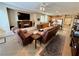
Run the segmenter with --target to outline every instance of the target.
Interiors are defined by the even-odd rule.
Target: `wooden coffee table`
[[[32,37],[35,41],[35,48],[37,48],[37,40],[42,39],[42,36],[38,34],[33,34]],[[41,40],[40,43],[41,45]]]

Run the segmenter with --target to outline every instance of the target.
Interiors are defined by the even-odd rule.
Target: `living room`
[[[0,24],[0,39],[1,37],[0,44],[0,55],[3,56],[71,56],[72,54],[71,48],[70,45],[71,40],[70,36],[73,24],[75,17],[76,16],[78,15],[77,9],[75,11],[71,9],[77,8],[75,6],[78,6],[78,3],[74,2],[75,3],[68,3],[68,6],[67,4],[66,6],[67,2],[63,3],[60,2],[60,3],[55,2],[43,2],[45,3],[41,2],[0,2],[0,19],[1,17]],[[50,5],[53,5],[53,3],[54,3],[54,6],[53,7]],[[71,5],[73,5],[74,7],[71,8]],[[66,7],[63,7],[64,5]],[[63,9],[62,11],[60,10]],[[62,4],[63,6],[61,6]],[[52,8],[54,7],[54,9]],[[66,9],[68,10],[65,10]]]

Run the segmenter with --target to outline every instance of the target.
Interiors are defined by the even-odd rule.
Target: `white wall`
[[[18,18],[17,13],[17,11],[10,9],[8,9],[8,14],[10,25],[11,26],[19,27],[17,25]]]
[[[34,13],[36,14],[32,13],[34,14],[30,14],[30,20],[33,22],[35,22],[35,26],[36,28],[37,24],[40,24],[40,22],[43,23],[47,23],[48,21],[48,16],[46,15],[38,14]],[[36,20],[39,18],[40,18],[40,21]]]
[[[17,11],[10,9],[8,9],[8,13],[10,25],[11,26],[19,27],[16,25],[18,25],[17,22],[18,20]],[[44,19],[43,19],[41,19],[41,14],[42,15],[43,14],[34,13],[30,13],[30,19],[34,24],[35,22],[35,26],[36,28],[37,24],[41,23],[39,22],[42,20],[44,22],[47,22],[48,21],[47,16],[48,15],[44,15]],[[37,20],[39,17],[41,20],[40,21]]]
[[[37,21],[36,20],[36,14],[32,14],[34,13],[30,14],[30,20],[33,22]]]
[[[10,25],[11,26],[19,27],[18,26],[17,22],[18,20],[17,11],[10,9],[8,9],[8,14]],[[30,13],[30,21],[35,22],[35,26],[37,26],[38,22],[39,23],[37,19],[40,18],[40,14],[32,13]]]
[[[30,20],[33,22],[35,22],[35,28],[37,25],[38,24],[41,22],[36,19],[40,18],[40,14],[33,13],[31,14],[30,15]]]
[[[7,10],[6,7],[0,6],[0,28],[1,28],[5,31],[9,31],[10,29],[8,18]]]

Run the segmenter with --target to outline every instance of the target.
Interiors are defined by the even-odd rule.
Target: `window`
[[[41,15],[40,22],[45,23],[49,22],[48,21],[48,19],[47,15]]]

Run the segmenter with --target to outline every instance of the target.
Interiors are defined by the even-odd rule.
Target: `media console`
[[[19,20],[21,21],[18,21],[18,27],[21,28],[31,27],[32,25],[32,21],[23,20]]]

